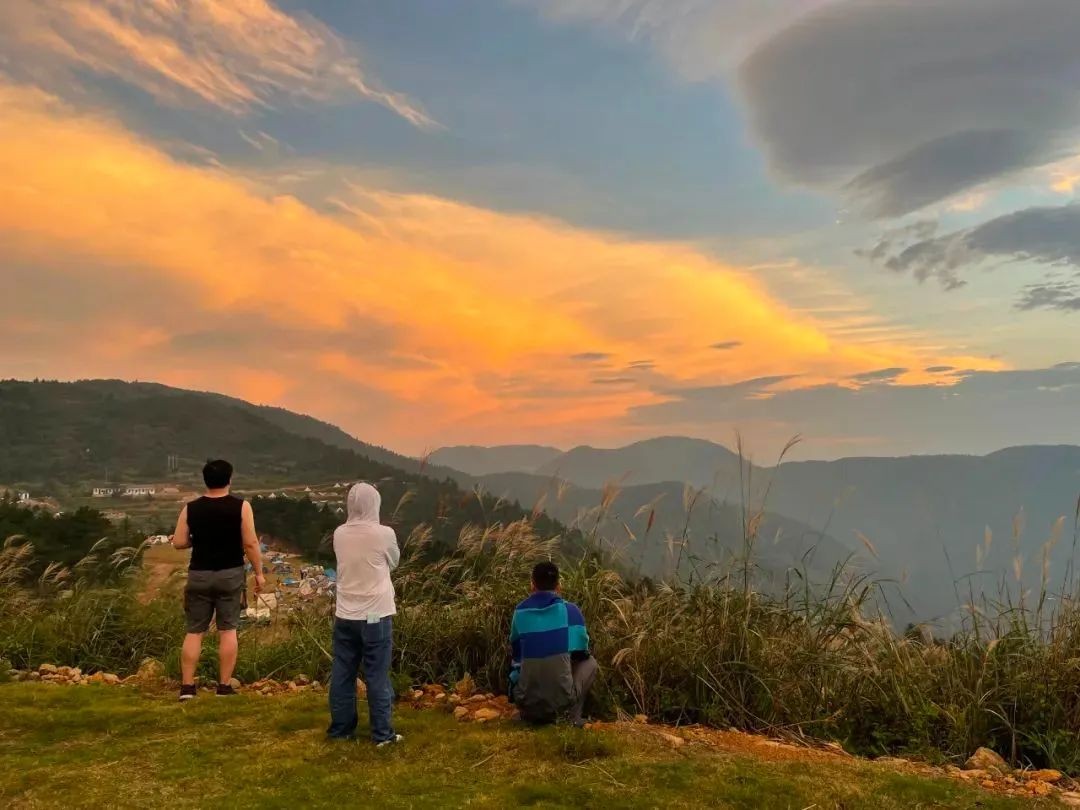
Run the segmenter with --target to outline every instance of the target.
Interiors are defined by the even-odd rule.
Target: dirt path
[[[145,577],[145,582],[138,596],[140,603],[147,604],[160,594],[168,585],[170,580],[179,569],[175,563],[167,562],[152,562],[144,565]]]

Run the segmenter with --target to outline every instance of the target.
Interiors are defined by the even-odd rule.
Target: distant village
[[[269,499],[307,497],[314,503],[321,506],[326,505],[334,507],[337,513],[344,513],[344,491],[350,485],[340,482],[329,485],[325,491],[314,490],[309,486],[278,491],[256,491],[249,493],[251,496]],[[90,494],[95,498],[153,498],[159,496],[175,498],[181,495],[180,488],[169,485],[141,484],[139,485],[110,485],[93,487]],[[29,493],[19,493],[19,500],[30,500]]]
[[[94,487],[91,494],[94,498],[117,497],[153,497],[159,492],[155,485],[132,485],[130,486],[116,486]],[[162,494],[179,494],[179,487],[162,487]]]
[[[0,497],[9,499],[23,506],[34,506],[42,503],[33,497],[29,491],[14,489],[0,487]]]
[[[246,607],[244,617],[247,622],[267,623],[277,611],[292,611],[299,602],[333,595],[336,584],[336,570],[322,565],[306,563],[298,554],[271,548],[263,543],[263,570],[270,578],[272,589],[256,597],[255,603]],[[270,500],[307,498],[317,505],[331,508],[340,514],[345,513],[344,500],[350,484],[338,482],[315,487],[299,485],[272,491],[254,491],[245,494]],[[90,487],[89,494],[95,499],[154,499],[179,500],[196,494],[173,485],[148,483],[126,485],[110,484]],[[62,514],[53,499],[42,496],[36,497],[28,490],[0,487],[0,495],[27,507],[45,506],[58,516]],[[164,533],[145,537],[147,546],[170,546],[170,537]],[[116,523],[129,517],[125,512],[106,508],[101,514]]]

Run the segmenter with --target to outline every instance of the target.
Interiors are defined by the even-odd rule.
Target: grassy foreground
[[[324,740],[325,698],[310,694],[269,698],[246,694],[226,700],[207,695],[183,706],[171,694],[142,693],[126,688],[10,684],[0,686],[0,805],[8,807],[145,807],[154,806],[273,807],[366,805],[395,808],[500,808],[509,806],[574,807],[865,808],[1020,808],[1034,804],[990,795],[959,783],[904,774],[864,761],[764,761],[739,754],[688,746],[675,750],[652,734],[616,730],[583,731],[561,728],[533,730],[515,723],[459,724],[446,714],[400,707],[395,722],[407,742],[390,750],[377,750],[368,743],[329,743]]]

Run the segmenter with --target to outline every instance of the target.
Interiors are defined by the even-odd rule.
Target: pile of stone
[[[47,663],[41,665],[35,670],[11,670],[9,674],[13,681],[40,682],[68,685],[82,685],[93,684],[118,685],[124,682],[118,675],[101,671],[90,674],[84,673],[81,668],[55,665]]]
[[[241,687],[240,683],[234,679],[232,685],[238,689],[244,688],[265,696],[289,693],[297,693],[306,691],[321,692],[324,688],[322,683],[313,680],[303,673],[288,681],[281,681],[271,678],[258,680],[246,687]]]
[[[1072,786],[1060,771],[1050,769],[1028,770],[1014,770],[1005,760],[992,750],[980,747],[965,763],[963,767],[946,766],[946,773],[957,778],[978,782],[982,787],[1013,795],[1032,797],[1044,797],[1057,793],[1066,804],[1080,807],[1080,794],[1067,791],[1061,792],[1060,788]]]
[[[482,723],[517,717],[517,709],[509,703],[506,696],[479,692],[471,676],[467,675],[450,689],[438,684],[429,684],[408,694],[403,696],[415,708],[434,708],[450,712],[458,721]]]

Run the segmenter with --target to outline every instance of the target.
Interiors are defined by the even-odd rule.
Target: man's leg
[[[595,658],[591,656],[589,658],[579,661],[572,662],[572,672],[575,689],[575,701],[571,709],[569,720],[573,723],[581,724],[584,705],[589,691],[595,679],[598,669],[598,665]]]
[[[214,606],[216,621],[219,633],[219,684],[227,685],[233,676],[238,656],[238,646],[237,629],[241,618],[243,598],[246,586],[246,575],[243,567],[216,572]]]
[[[391,721],[392,704],[394,695],[389,673],[392,655],[392,617],[386,617],[376,624],[363,624],[364,643],[363,648],[363,661],[369,711],[369,720],[372,740],[376,743],[393,740],[396,736]]]
[[[219,684],[228,684],[234,672],[238,655],[238,646],[237,633],[235,629],[219,631]]]
[[[182,647],[181,656],[182,686],[193,686],[195,675],[201,652],[203,636],[209,627],[214,608],[213,596],[211,590],[210,572],[198,571],[189,571],[184,593],[184,607],[186,627],[187,632]]]
[[[181,657],[182,685],[193,685],[195,673],[201,652],[203,633],[189,632],[185,636],[182,647]]]
[[[336,618],[333,633],[333,657],[329,693],[329,704],[331,719],[326,736],[333,738],[351,738],[354,734],[358,723],[357,706],[357,679],[362,644],[357,622]]]

